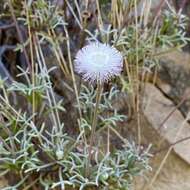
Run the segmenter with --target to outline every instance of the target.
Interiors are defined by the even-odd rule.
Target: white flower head
[[[94,42],[87,45],[80,50],[78,52],[75,59],[75,71],[79,74],[81,74],[84,80],[89,81],[92,83],[99,81],[103,83],[107,81],[114,76],[118,76],[121,73],[123,65],[123,58],[120,52],[115,48],[110,46],[111,45],[101,43],[99,42]]]

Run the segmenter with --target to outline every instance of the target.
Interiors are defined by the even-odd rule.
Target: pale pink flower
[[[112,77],[120,75],[123,65],[123,58],[120,52],[115,48],[110,46],[111,45],[101,43],[99,42],[94,42],[87,45],[80,50],[78,52],[75,59],[75,71],[82,76],[83,79],[92,83],[97,82],[98,80],[102,83],[106,82],[107,81]]]

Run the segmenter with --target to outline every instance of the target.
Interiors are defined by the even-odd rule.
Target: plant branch
[[[163,151],[175,146],[176,145],[188,140],[190,140],[190,136],[183,138],[179,140],[164,147],[152,153],[155,155]]]
[[[185,94],[181,101],[177,104],[178,105],[173,108],[173,109],[166,117],[162,122],[159,127],[158,130],[159,132],[161,130],[165,123],[177,109],[183,104],[188,97],[188,94]]]
[[[23,44],[24,44],[23,36],[22,35],[18,24],[17,21],[16,17],[14,13],[14,10],[12,5],[11,0],[8,1],[8,2],[10,10],[14,23],[15,26],[17,31],[20,43]],[[25,46],[23,45],[23,51],[26,61],[27,64],[30,71],[31,71],[31,67],[29,59]]]
[[[89,149],[89,155],[86,168],[86,174],[88,177],[90,170],[90,164],[92,156],[92,147],[94,142],[94,138],[96,129],[97,121],[98,112],[99,104],[101,99],[101,95],[103,87],[101,83],[99,82],[101,81],[98,81],[97,88],[96,101],[94,113],[93,117],[92,126],[91,134],[90,138]]]

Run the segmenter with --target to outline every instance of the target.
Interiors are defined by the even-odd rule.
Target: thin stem
[[[110,130],[108,126],[107,131],[107,157],[110,153]]]
[[[126,145],[130,145],[129,144],[128,140],[123,137],[118,131],[109,125],[108,128],[109,126],[109,130],[110,128],[112,132]]]
[[[139,39],[138,30],[138,22],[137,5],[137,0],[134,1],[135,5],[134,3],[135,9],[135,20],[136,34],[135,32],[136,40],[136,80],[137,80],[136,84],[135,88],[136,86],[136,105],[137,121],[137,126],[138,144],[140,148],[141,140],[141,135],[140,118],[140,104],[139,87],[139,78],[138,80],[139,74],[139,55],[138,51],[139,47],[139,42],[138,37]]]
[[[176,145],[188,140],[190,140],[190,136],[188,136],[186,137],[181,139],[176,141],[176,142],[170,144],[160,149],[155,151],[156,152],[151,153],[155,156],[157,154],[169,149],[170,148],[175,146]]]
[[[101,15],[100,5],[98,0],[96,0],[96,5],[98,13],[98,25],[100,28],[101,30],[103,26],[102,16]]]
[[[87,161],[86,170],[86,174],[88,177],[90,170],[90,163],[92,156],[92,148],[94,140],[95,133],[96,129],[97,121],[98,112],[99,104],[101,99],[101,95],[103,87],[101,83],[99,82],[101,81],[98,81],[97,88],[96,101],[94,113],[93,117],[92,126],[91,134],[90,139],[89,149],[88,153],[89,151],[89,156]]]
[[[159,127],[158,130],[159,132],[161,130],[164,125],[176,110],[187,100],[188,96],[188,94],[185,94],[181,100],[171,111],[162,122]]]
[[[29,47],[30,53],[31,60],[30,58],[31,64],[31,72],[32,84],[35,88],[35,69],[34,56],[33,41],[33,36],[31,30],[30,16],[30,12],[29,8],[27,4],[27,1],[25,0],[25,4],[24,5],[26,9],[26,14],[28,25],[28,29],[29,43],[30,49]],[[36,111],[36,103],[35,94],[35,90],[33,90],[32,93],[32,114],[34,115]],[[33,117],[33,121],[35,124],[35,117]]]
[[[31,67],[28,55],[24,44],[24,40],[18,24],[17,21],[14,11],[11,0],[9,0],[8,3],[10,10],[14,25],[15,25],[18,36],[20,42],[23,46],[23,51],[26,61],[27,64],[30,71],[31,71]]]
[[[73,85],[75,92],[77,102],[78,106],[78,110],[80,119],[81,121],[82,115],[80,104],[77,85],[76,78],[74,72],[73,66],[71,58],[70,46],[69,35],[66,27],[64,25],[64,30],[66,35],[67,41],[67,49],[69,64],[71,73],[72,81],[73,81]]]

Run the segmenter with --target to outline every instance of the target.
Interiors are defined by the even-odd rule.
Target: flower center
[[[96,68],[100,68],[104,65],[107,64],[108,56],[105,54],[101,52],[97,52],[93,54],[92,55],[91,60],[93,64]]]

